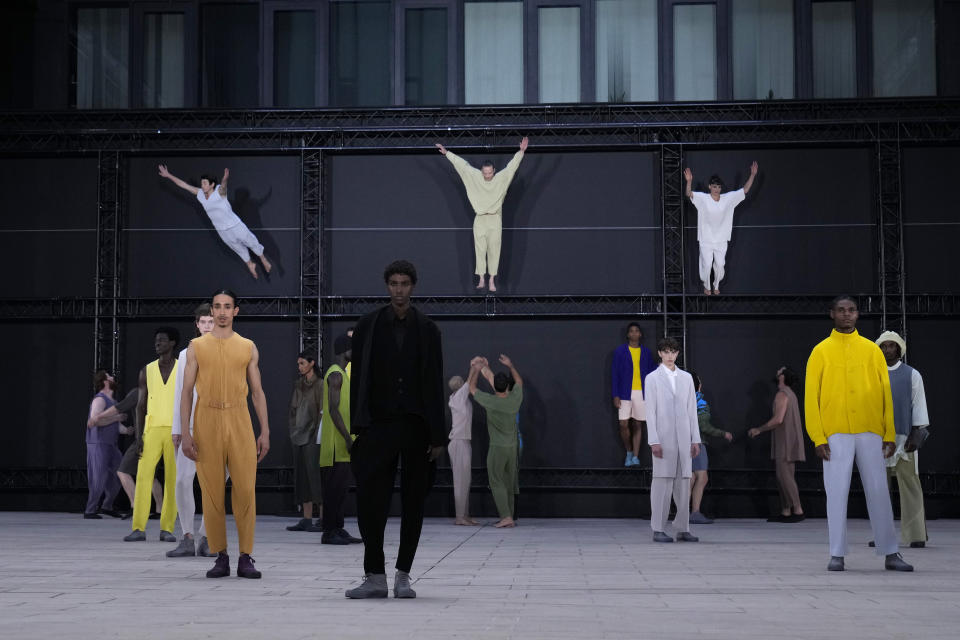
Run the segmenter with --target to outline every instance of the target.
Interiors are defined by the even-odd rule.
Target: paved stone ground
[[[701,544],[652,544],[648,520],[524,519],[515,530],[456,527],[441,519],[427,520],[413,571],[417,600],[349,601],[342,595],[361,575],[362,546],[320,546],[320,534],[285,532],[289,519],[259,518],[255,555],[263,580],[205,579],[212,559],[167,559],[163,553],[174,545],[157,542],[158,521],[149,521],[147,543],[123,543],[130,521],[90,521],[73,514],[3,512],[0,521],[0,638],[39,638],[228,638],[545,638],[563,640],[613,638],[840,638],[957,638],[960,627],[960,521],[931,521],[929,548],[903,551],[917,571],[911,574],[887,572],[865,544],[871,535],[866,520],[850,521],[851,550],[844,573],[827,573],[826,521],[810,520],[797,524],[770,524],[756,520],[729,520],[695,528]],[[400,523],[392,518],[387,528],[387,564],[394,559]],[[235,529],[229,521],[231,556],[236,563]],[[346,527],[356,534],[355,520]]]

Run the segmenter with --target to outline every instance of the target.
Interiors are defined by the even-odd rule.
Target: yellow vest
[[[816,446],[825,444],[832,434],[854,434],[870,432],[880,435],[884,441],[895,442],[895,432],[892,397],[886,361],[880,348],[871,341],[862,337],[856,332],[845,334],[833,330],[830,336],[814,348],[807,363],[804,403],[807,432]]]
[[[320,451],[319,462],[319,467],[330,467],[335,462],[351,462],[351,457],[347,450],[345,441],[332,420],[329,404],[329,388],[327,381],[331,374],[336,373],[341,374],[342,382],[340,397],[339,412],[349,433],[350,429],[350,379],[342,368],[337,365],[332,365],[327,371],[324,377],[324,386],[322,410]]]
[[[159,359],[146,365],[146,376],[148,396],[147,401],[147,412],[144,429],[152,427],[172,427],[175,396],[177,369],[178,362],[174,359],[174,365],[165,383],[162,377],[159,366]]]

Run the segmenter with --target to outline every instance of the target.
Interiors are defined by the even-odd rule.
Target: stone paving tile
[[[112,520],[86,521],[73,514],[6,513],[0,515],[0,638],[233,638],[413,638],[425,640],[525,638],[559,640],[654,637],[764,639],[955,638],[960,624],[960,582],[953,570],[960,553],[960,521],[931,521],[929,548],[903,552],[918,570],[911,574],[887,573],[865,544],[871,534],[866,520],[850,521],[851,550],[844,573],[828,573],[825,521],[815,519],[792,525],[769,524],[758,520],[732,520],[695,528],[701,544],[653,544],[648,520],[523,520],[515,530],[455,527],[446,520],[427,520],[413,571],[417,600],[348,601],[342,591],[360,582],[363,546],[319,546],[319,534],[285,532],[288,519],[259,518],[255,557],[264,580],[205,579],[211,559],[167,559],[163,553],[174,545],[158,542],[153,521],[145,543],[122,543],[130,523]],[[388,564],[393,560],[399,535],[398,521],[391,519],[386,536]],[[236,537],[231,521],[230,548],[236,562]]]

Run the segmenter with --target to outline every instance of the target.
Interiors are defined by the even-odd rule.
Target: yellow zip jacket
[[[871,341],[860,336],[855,329],[850,335],[833,330],[828,338],[815,346],[807,362],[805,390],[805,405],[806,427],[809,436],[816,446],[826,444],[829,436],[839,433],[852,434],[872,432],[882,436],[884,442],[895,442],[895,431],[892,398],[886,362],[881,350]]]

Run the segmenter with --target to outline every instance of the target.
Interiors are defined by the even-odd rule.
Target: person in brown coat
[[[792,388],[799,380],[799,376],[789,367],[783,366],[777,370],[775,379],[778,387],[773,406],[773,416],[764,424],[748,430],[748,434],[752,439],[764,432],[772,430],[771,445],[771,458],[775,461],[777,482],[781,501],[781,515],[771,517],[768,521],[775,522],[799,522],[805,518],[800,501],[798,488],[795,479],[795,463],[805,461],[803,430],[797,397]]]

